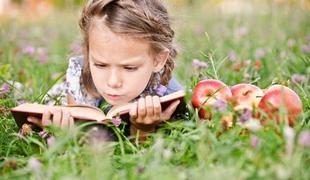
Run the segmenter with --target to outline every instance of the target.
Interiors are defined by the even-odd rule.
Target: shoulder
[[[70,94],[73,98],[74,101],[79,104],[87,104],[97,106],[98,104],[98,99],[95,98],[90,95],[86,90],[82,82],[82,72],[84,60],[84,56],[76,56],[70,58],[66,75],[66,81],[65,83],[67,87],[67,94]]]
[[[77,56],[69,58],[68,67],[66,71],[65,82],[64,82],[60,84],[56,84],[49,90],[48,94],[48,98],[45,99],[50,102],[47,103],[50,104],[55,103],[55,101],[50,101],[56,96],[62,95],[61,96],[58,102],[60,102],[62,106],[63,105],[67,105],[68,103],[67,98],[69,94],[71,96],[73,101],[78,104],[85,104],[97,106],[99,100],[95,98],[90,95],[86,90],[81,80],[82,75],[83,63],[84,59],[83,56]]]
[[[68,69],[67,67],[66,76],[66,84],[68,92],[74,95],[80,90],[81,81],[80,81],[82,73],[83,61],[83,56],[75,56],[77,57],[73,57],[69,58]]]
[[[174,76],[170,79],[170,80],[167,86],[167,89],[165,95],[181,90],[185,89],[183,87]]]
[[[82,71],[83,65],[83,58],[84,60],[83,56],[77,56],[69,58],[68,68],[67,71],[67,76],[68,74],[71,75],[80,76]]]

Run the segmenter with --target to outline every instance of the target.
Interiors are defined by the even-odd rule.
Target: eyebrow
[[[136,57],[129,59],[126,61],[125,61],[119,65],[126,65],[139,64],[137,65],[143,64],[144,60],[143,62],[140,57]],[[96,62],[96,63],[107,64],[106,62],[103,62],[97,59],[91,55],[92,60]]]

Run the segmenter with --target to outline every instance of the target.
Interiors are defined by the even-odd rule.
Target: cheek
[[[133,74],[129,74],[126,76],[131,78],[127,78],[127,80],[126,84],[133,89],[135,89],[142,92],[144,90],[148,83],[151,76],[152,72],[151,70],[142,70],[144,71],[140,71]]]
[[[142,74],[143,73],[133,76],[135,77],[129,78],[127,79],[130,81],[132,82],[130,83],[139,84],[143,86],[145,83],[145,86],[148,82],[150,78],[151,74],[152,73],[144,73]]]
[[[102,82],[104,82],[103,76],[104,77],[105,77],[103,73],[104,72],[102,72],[98,69],[94,67],[90,67],[90,71],[91,73],[92,79],[94,83],[97,88],[100,86],[101,86]]]

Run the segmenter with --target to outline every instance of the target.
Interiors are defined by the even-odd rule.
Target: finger
[[[70,116],[69,121],[69,128],[72,129],[74,128],[74,120],[73,116]]]
[[[57,108],[58,109],[54,109],[52,113],[53,113],[53,119],[52,124],[55,126],[60,127],[61,125],[62,111],[61,109]]]
[[[175,101],[168,106],[164,111],[161,116],[161,120],[165,121],[170,119],[171,115],[173,114],[180,102],[180,100],[176,100],[178,101]]]
[[[130,115],[130,119],[136,119],[137,117],[137,103],[133,103],[130,109],[129,114]]]
[[[152,101],[153,99],[153,103],[154,111],[153,109],[154,113],[154,120],[160,120],[161,108],[160,100],[159,96],[153,96],[152,99],[153,97]]]
[[[145,99],[144,98],[140,98],[138,101],[138,117],[136,121],[138,122],[136,123],[141,123],[144,119],[146,115]]]
[[[62,110],[63,114],[62,112],[61,128],[69,128],[69,119],[71,115],[69,111]]]
[[[40,119],[35,117],[29,116],[28,118],[27,116],[27,121],[32,123],[39,127],[43,128],[43,127],[42,123]]]
[[[147,124],[151,124],[152,122],[153,116],[154,114],[154,110],[152,97],[148,95],[148,97],[147,95],[145,99],[146,111],[146,118],[144,119],[144,123]]]
[[[51,125],[51,112],[47,109],[46,109],[43,114],[42,119],[42,124],[43,126],[47,126]]]

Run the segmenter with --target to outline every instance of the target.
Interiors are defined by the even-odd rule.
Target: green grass
[[[138,144],[123,137],[121,129],[113,128],[120,138],[115,142],[104,142],[91,145],[84,144],[85,134],[78,129],[72,132],[55,131],[56,143],[51,147],[35,132],[21,139],[18,135],[18,128],[8,109],[15,106],[18,100],[37,101],[53,84],[56,78],[65,72],[68,59],[71,55],[70,44],[80,40],[76,11],[66,10],[58,10],[50,16],[34,22],[27,22],[17,19],[3,20],[0,25],[0,84],[8,80],[18,81],[23,85],[23,89],[15,89],[0,100],[0,179],[138,179],[216,179],[310,179],[310,149],[299,144],[298,140],[301,132],[310,130],[310,88],[309,84],[310,70],[310,54],[302,51],[304,45],[310,46],[310,40],[306,38],[310,33],[310,13],[294,5],[290,6],[270,4],[250,14],[228,15],[202,5],[200,1],[186,7],[171,8],[177,37],[176,41],[181,48],[178,58],[175,74],[187,90],[186,100],[190,111],[189,119],[165,124],[143,144]],[[233,111],[215,112],[212,121],[201,123],[190,103],[191,90],[200,79],[216,77],[230,86],[241,82],[252,83],[264,89],[275,83],[284,84],[296,91],[303,101],[303,112],[294,127],[293,152],[288,154],[286,147],[288,140],[285,135],[287,128],[286,123],[276,124],[272,122],[258,131],[250,131],[238,125],[234,125],[230,130],[224,130],[221,123],[221,117]],[[48,60],[46,64],[40,64],[38,55],[25,55],[22,51],[22,47],[28,44],[35,47],[46,47]],[[195,70],[191,65],[194,58],[208,63],[209,69]],[[306,76],[306,81],[299,84],[292,83],[291,78],[294,73]],[[41,167],[34,169],[27,164],[34,158],[40,161]],[[234,70],[235,65],[246,61],[250,63],[238,71]],[[259,48],[266,49],[266,54],[260,57],[254,55]],[[254,64],[258,57],[262,64],[262,68],[256,70]],[[235,60],[229,60],[228,55],[233,50],[237,56]],[[250,145],[253,138],[259,138],[258,146]],[[239,35],[242,28],[248,32],[244,35]],[[237,114],[233,113],[236,121]],[[287,45],[294,41],[292,46]]]

